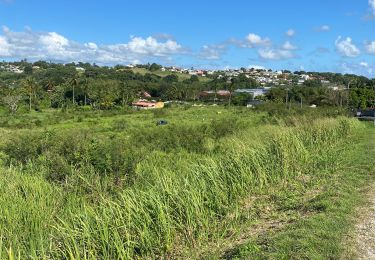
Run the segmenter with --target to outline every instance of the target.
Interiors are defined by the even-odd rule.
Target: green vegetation
[[[2,116],[1,121],[0,161],[1,165],[0,183],[2,190],[0,197],[0,259],[121,259],[170,257],[175,258],[192,257],[196,258],[221,256],[234,257],[289,257],[288,252],[296,253],[297,258],[304,257],[301,253],[307,241],[312,253],[319,249],[322,256],[336,257],[341,250],[321,246],[322,242],[311,236],[302,237],[311,227],[323,233],[332,232],[331,241],[338,244],[345,229],[329,228],[335,216],[343,223],[347,223],[350,211],[358,200],[349,197],[350,187],[361,187],[368,175],[351,175],[339,164],[352,156],[354,144],[360,134],[373,134],[357,121],[344,117],[336,108],[330,113],[312,109],[292,116],[293,108],[289,109],[263,112],[241,108],[207,107],[186,107],[149,111],[106,110],[102,111],[57,110]],[[155,126],[158,119],[165,119],[170,123],[165,126]],[[266,241],[258,239],[256,230],[261,230]],[[328,224],[323,227],[317,226],[322,217]],[[300,244],[290,252],[294,240]],[[335,196],[336,204],[332,205],[330,196]]]
[[[161,66],[156,64],[138,65],[132,68],[118,65],[114,67],[102,67],[85,63],[55,64],[42,61],[31,63],[21,61],[8,63],[0,61],[0,108],[11,114],[45,110],[53,108],[63,109],[80,107],[89,110],[98,110],[125,109],[135,100],[139,99],[146,92],[152,96],[146,95],[146,98],[161,101],[196,102],[203,101],[218,102],[231,106],[243,106],[254,98],[250,95],[244,96],[233,94],[236,89],[257,88],[262,87],[253,74],[255,70],[239,73],[233,76],[224,71],[207,74],[200,76],[180,72],[162,71]],[[295,74],[280,74],[278,80],[277,85],[271,80],[267,87],[274,87],[267,95],[259,98],[270,103],[285,103],[307,105],[312,105],[358,109],[363,109],[375,106],[375,80],[353,75],[345,75],[330,73],[318,73],[308,72],[312,79],[304,81],[303,85],[298,85],[299,75],[306,72],[295,72]],[[212,95],[207,100],[203,98],[202,91],[211,91]],[[230,94],[218,96],[219,90],[228,90]],[[9,72],[16,67],[19,73]],[[260,69],[257,73],[266,72]],[[330,82],[328,85],[321,82]]]
[[[219,244],[225,243],[220,250],[214,251],[217,256],[225,255],[230,258],[239,259],[355,259],[354,228],[357,213],[356,208],[367,201],[364,190],[375,181],[375,169],[371,162],[373,152],[375,148],[375,133],[372,125],[368,125],[357,133],[352,141],[349,150],[346,146],[337,147],[335,153],[331,155],[335,158],[325,170],[323,167],[307,177],[292,181],[282,187],[276,187],[266,192],[261,192],[262,200],[255,200],[252,206],[257,210],[245,208],[241,211],[241,216],[245,217],[254,214],[262,214],[263,221],[254,223],[252,219],[242,220],[235,233],[228,239],[215,242]],[[243,234],[248,234],[247,238],[242,240]],[[265,213],[263,207],[269,207]],[[253,228],[256,232],[250,232]]]
[[[362,203],[360,189],[374,180],[371,153],[375,146],[374,129],[346,116],[350,109],[374,107],[374,80],[350,75],[310,73],[313,79],[298,86],[299,72],[282,79],[292,85],[272,88],[265,96],[260,97],[256,109],[245,109],[245,105],[254,100],[251,94],[232,95],[235,89],[257,87],[256,80],[243,73],[234,78],[215,74],[202,77],[164,71],[156,64],[139,65],[133,68],[121,66],[103,67],[83,63],[57,64],[21,61],[10,64],[22,69],[24,73],[11,73],[0,69],[0,183],[2,190],[0,197],[0,259],[94,259],[173,258],[269,258],[273,259],[304,258],[338,258],[343,251],[343,238],[351,229],[353,222],[351,215],[358,204]],[[128,105],[144,94],[146,90],[156,100],[173,100],[163,109],[148,111],[135,111]],[[335,90],[323,85],[321,78],[348,87]],[[199,94],[205,90],[211,90],[206,101]],[[218,96],[218,90],[230,90],[229,95]],[[157,126],[156,121],[167,120],[167,125]],[[192,107],[190,103],[206,103],[200,107]],[[318,105],[317,109],[309,108],[313,104]]]

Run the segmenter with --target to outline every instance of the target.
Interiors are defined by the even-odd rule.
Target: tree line
[[[24,60],[19,62],[5,63],[0,63],[0,92],[1,104],[13,114],[21,107],[30,111],[48,108],[65,108],[79,106],[89,106],[95,109],[111,109],[115,107],[125,107],[139,97],[139,93],[147,91],[155,100],[163,100],[198,101],[203,90],[228,90],[232,93],[239,88],[255,88],[260,87],[256,80],[242,73],[237,77],[213,76],[208,80],[204,80],[200,77],[194,75],[189,78],[182,79],[177,73],[170,73],[165,76],[159,76],[153,72],[160,70],[161,66],[156,64],[137,65],[138,67],[147,70],[145,74],[138,73],[130,68],[118,65],[113,67],[99,66],[87,63],[80,63],[60,64],[41,61],[30,63]],[[331,73],[296,72],[289,75],[294,78],[300,73],[307,73],[316,79],[308,80],[300,86],[293,81],[293,85],[275,87],[262,99],[277,102],[299,102],[303,104],[311,104],[333,106],[349,106],[353,108],[360,108],[375,107],[375,81],[361,76]],[[228,99],[228,104],[241,105],[249,101],[253,97],[246,96],[232,97],[232,94]],[[342,86],[340,92],[321,84],[321,79],[329,80],[333,84]],[[22,68],[23,73],[8,72],[5,67],[10,65]]]

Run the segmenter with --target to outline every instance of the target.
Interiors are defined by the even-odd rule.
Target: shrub
[[[237,120],[233,118],[227,118],[223,119],[219,119],[221,120],[216,119],[211,122],[210,126],[212,133],[215,138],[220,138],[229,135],[233,134],[241,128]]]
[[[31,160],[35,159],[42,153],[42,149],[39,134],[16,134],[11,137],[5,144],[3,148],[4,152],[8,157],[8,164],[15,163],[19,163],[24,164]]]
[[[46,159],[47,173],[47,180],[58,183],[65,183],[67,179],[71,174],[72,170],[71,171],[71,166],[66,160],[64,157],[58,154],[52,153],[50,153],[46,155],[47,161]]]

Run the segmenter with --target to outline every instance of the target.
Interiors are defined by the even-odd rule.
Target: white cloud
[[[88,43],[86,43],[83,45],[89,49],[93,49],[94,50],[98,49],[98,48],[97,44],[90,42]]]
[[[151,37],[144,39],[140,37],[132,37],[131,41],[127,44],[122,44],[121,46],[128,49],[129,50],[133,53],[146,55],[157,56],[165,56],[170,53],[176,53],[183,47],[176,42],[171,40],[167,40],[166,42],[162,43],[157,41],[155,38]]]
[[[265,70],[267,69],[263,66],[259,65],[249,65],[248,68],[251,69],[252,68],[256,70]]]
[[[259,57],[266,60],[282,60],[294,58],[296,57],[295,52],[298,48],[289,41],[287,41],[280,47],[272,47],[260,49],[258,51]]]
[[[366,14],[363,18],[366,20],[371,20],[375,19],[375,0],[368,0],[369,9],[369,13]]]
[[[341,35],[340,38],[339,36],[335,42],[336,48],[336,49],[342,56],[347,57],[356,57],[360,54],[360,50],[353,44],[352,39],[349,37],[345,38],[347,39],[342,39]]]
[[[223,54],[227,51],[227,46],[224,44],[220,44],[222,45],[204,45],[201,50],[199,54],[199,57],[204,59],[211,60],[216,60],[220,59]]]
[[[65,54],[66,56],[68,51],[69,44],[70,46],[69,40],[62,36],[54,32],[51,32],[44,35],[40,35],[39,39],[40,45],[38,44],[39,45],[41,50],[45,50],[47,54],[56,57],[63,58]],[[71,53],[68,54],[71,55]]]
[[[286,33],[287,36],[289,37],[293,37],[295,34],[295,30],[291,29],[289,29]]]
[[[41,35],[40,38],[40,42],[46,46],[52,48],[61,48],[69,45],[69,40],[62,36],[54,32],[50,32],[45,35]]]
[[[229,39],[224,43],[228,45],[233,45],[238,47],[241,48],[247,48],[252,47],[250,44],[250,47],[246,38],[246,40],[242,40],[234,38],[231,38]]]
[[[365,45],[366,52],[369,54],[375,54],[375,41],[370,41],[372,42],[366,42]]]
[[[258,52],[259,56],[263,59],[270,60],[280,60],[294,58],[295,56],[293,52],[289,50],[279,49],[275,49],[269,48],[267,49],[260,49]]]
[[[263,38],[260,36],[256,34],[250,33],[246,38],[249,44],[250,42],[251,46],[257,45],[260,46],[266,46],[271,44],[271,40],[268,38]]]
[[[319,27],[316,29],[316,31],[321,32],[327,32],[331,30],[329,29],[331,29],[329,25],[323,25]]]
[[[351,74],[362,75],[371,78],[375,77],[375,64],[370,64],[366,62],[356,63],[349,63],[343,62],[345,63],[338,64],[338,68],[342,73],[346,73]]]
[[[153,37],[141,38],[143,37],[130,37],[130,42],[110,45],[99,45],[92,42],[84,43],[80,43],[70,40],[63,36],[55,32],[35,32],[28,28],[23,32],[12,32],[8,27],[3,27],[3,35],[0,35],[0,58],[27,58],[31,60],[41,59],[65,62],[76,61],[91,62],[108,64],[121,63],[127,63],[135,61],[148,60],[152,58],[158,58],[162,57],[166,59],[174,55],[184,53],[183,47],[175,41],[170,39],[160,41]]]
[[[7,57],[11,55],[10,52],[10,46],[5,37],[0,36],[0,56],[2,56]]]
[[[283,44],[282,49],[287,50],[296,50],[297,48],[297,47],[293,45],[293,44],[288,41],[287,41]]]
[[[373,15],[375,15],[375,0],[369,0],[368,3],[371,9]]]
[[[231,38],[224,42],[227,46],[232,45],[233,45],[239,48],[248,48],[265,47],[270,46],[272,45],[272,41],[267,37],[263,37],[259,35],[253,33],[249,33],[245,38],[246,39],[241,39]]]

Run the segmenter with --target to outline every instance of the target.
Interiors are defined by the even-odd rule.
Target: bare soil
[[[369,193],[369,200],[367,204],[362,208],[360,217],[357,226],[356,225],[357,248],[356,248],[358,259],[375,259],[375,185],[373,185]]]

